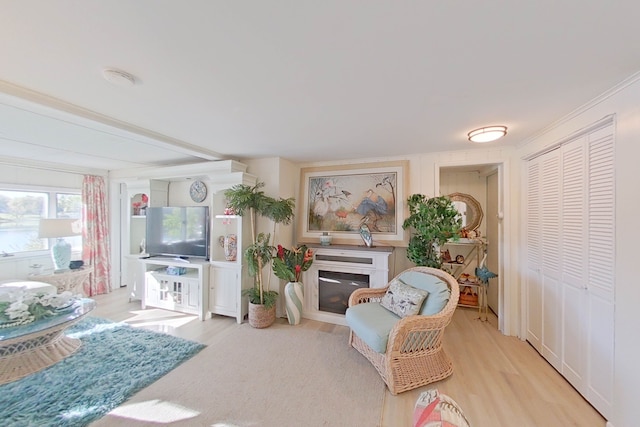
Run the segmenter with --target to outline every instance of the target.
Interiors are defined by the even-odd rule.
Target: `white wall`
[[[615,148],[616,152],[615,168],[616,172],[616,210],[615,233],[616,240],[615,291],[615,356],[613,417],[610,421],[611,425],[618,427],[637,425],[637,398],[640,393],[640,340],[638,336],[639,318],[637,314],[640,297],[640,289],[637,278],[637,243],[635,239],[640,208],[640,192],[637,187],[640,180],[638,176],[640,152],[640,83],[636,80],[627,86],[618,88],[609,95],[604,96],[592,105],[562,122],[544,134],[537,137],[517,150],[518,169],[522,168],[523,158],[553,145],[567,136],[611,114],[615,114],[616,130]],[[519,180],[514,180],[513,185],[519,187]]]

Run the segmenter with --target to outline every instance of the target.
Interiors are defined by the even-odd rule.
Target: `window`
[[[81,218],[81,210],[82,204],[80,192],[45,190],[0,189],[0,252],[13,253],[48,250],[54,239],[44,239],[38,238],[39,222],[40,218]],[[74,251],[81,251],[82,241],[81,235],[65,238],[72,246]]]

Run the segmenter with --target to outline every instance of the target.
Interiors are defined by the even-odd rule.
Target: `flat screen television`
[[[146,252],[151,256],[166,256],[184,258],[198,258],[209,259],[209,208],[205,206],[191,206],[189,207],[148,207],[146,213]]]

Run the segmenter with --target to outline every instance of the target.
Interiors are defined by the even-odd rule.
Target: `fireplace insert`
[[[348,306],[348,301],[350,296],[353,291],[359,288],[369,288],[370,276],[367,274],[360,274],[320,270],[318,271],[319,297],[319,311],[334,313],[344,315]]]

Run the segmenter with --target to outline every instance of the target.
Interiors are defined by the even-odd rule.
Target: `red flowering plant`
[[[275,275],[281,279],[290,282],[300,282],[302,272],[308,270],[313,261],[313,251],[305,245],[295,246],[291,249],[286,249],[281,245],[277,245],[277,253],[273,260],[273,270]]]

